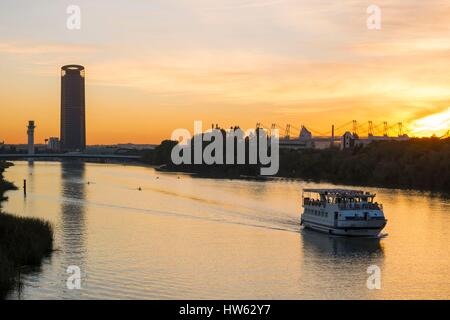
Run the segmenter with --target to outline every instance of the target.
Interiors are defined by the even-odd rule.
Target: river
[[[32,162],[18,161],[5,172],[5,178],[21,188],[23,179],[27,179],[27,196],[20,190],[7,192],[9,200],[3,204],[4,211],[18,215],[44,218],[52,222],[55,228],[55,251],[40,266],[21,275],[23,286],[9,294],[10,299],[450,299],[450,200],[446,197],[424,192],[366,188],[377,193],[377,201],[383,203],[388,224],[381,239],[350,239],[330,236],[302,229],[299,224],[301,191],[303,187],[337,187],[330,184],[286,180],[260,181],[194,178],[188,175],[158,172],[149,167],[117,164],[98,164],[78,162]],[[368,289],[366,283],[369,276],[367,270],[373,264],[381,269],[381,289]],[[67,289],[68,266],[77,266],[81,272],[81,289]]]

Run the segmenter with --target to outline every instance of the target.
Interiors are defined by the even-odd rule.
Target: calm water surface
[[[38,217],[49,220],[54,224],[57,251],[44,261],[40,269],[28,272],[23,278],[23,287],[10,295],[11,299],[289,299],[363,299],[450,298],[450,202],[448,198],[425,193],[371,188],[385,207],[385,213],[389,221],[385,231],[388,235],[380,240],[338,238],[299,229],[300,191],[303,187],[330,187],[330,184],[315,184],[298,181],[273,181],[267,182],[203,179],[177,174],[155,172],[152,168],[106,164],[88,164],[73,162],[17,162],[4,175],[20,187],[24,178],[28,180],[28,193],[25,199],[21,190],[8,192],[9,201],[4,204],[4,211],[19,215]],[[367,268],[371,265],[380,266],[382,274],[382,290],[367,290]],[[80,266],[82,274],[82,290],[67,290],[67,266]]]

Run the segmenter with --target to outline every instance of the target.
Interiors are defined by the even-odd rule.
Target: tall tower
[[[34,121],[30,120],[27,127],[28,141],[28,153],[29,155],[33,155],[34,153],[34,133],[35,125]]]
[[[61,146],[62,150],[67,150],[71,151],[80,150],[84,150],[86,146],[85,115],[85,71],[83,66],[77,65],[66,65],[61,68],[61,121],[60,132]]]

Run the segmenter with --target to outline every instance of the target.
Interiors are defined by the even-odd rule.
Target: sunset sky
[[[36,121],[36,142],[41,143],[50,136],[59,136],[60,88],[60,66],[67,64],[82,64],[86,69],[87,144],[107,143],[157,143],[166,138],[177,128],[193,129],[193,120],[202,120],[206,129],[213,122],[225,127],[238,124],[244,129],[253,128],[255,123],[306,126],[320,132],[328,132],[332,124],[339,126],[354,119],[362,123],[372,120],[376,124],[386,121],[392,124],[402,121],[417,135],[443,134],[450,126],[450,2],[446,0],[375,0],[371,1],[355,0],[326,1],[320,0],[100,0],[94,1],[1,0],[0,7],[0,140],[9,143],[24,143],[26,139],[26,122],[32,119]],[[382,11],[382,30],[367,30],[367,6],[377,4]],[[73,4],[81,7],[81,30],[68,30],[66,7]]]

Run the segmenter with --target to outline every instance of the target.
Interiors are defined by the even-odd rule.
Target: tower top
[[[65,71],[71,70],[69,71],[72,71],[76,70],[80,71],[84,70],[84,66],[72,64],[73,65],[66,65],[60,68]]]

